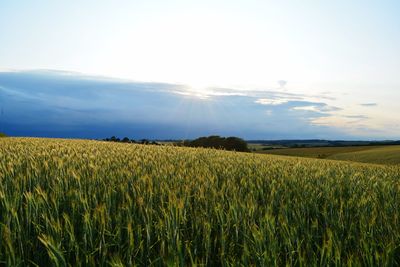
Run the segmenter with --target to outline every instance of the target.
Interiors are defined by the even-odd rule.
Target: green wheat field
[[[7,266],[246,266],[400,266],[400,167],[316,159],[301,158],[166,146],[137,145],[81,140],[18,138],[1,138],[0,145],[0,265]]]

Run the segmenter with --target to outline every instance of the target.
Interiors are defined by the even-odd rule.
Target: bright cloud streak
[[[260,104],[265,105],[280,105],[288,102],[288,100],[284,99],[271,99],[261,98],[263,99],[259,99],[254,102]]]

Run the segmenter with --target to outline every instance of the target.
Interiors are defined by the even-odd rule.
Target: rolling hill
[[[343,153],[339,153],[331,156],[330,159],[345,160],[361,162],[367,163],[390,164],[400,164],[400,146],[384,146],[382,147],[371,147],[371,149],[368,149],[350,152]]]
[[[257,153],[301,157],[318,158],[340,160],[359,162],[381,164],[387,164],[391,165],[396,164],[400,164],[400,145],[394,145],[392,146],[357,146],[335,147],[322,147],[300,148],[288,148],[257,151]]]

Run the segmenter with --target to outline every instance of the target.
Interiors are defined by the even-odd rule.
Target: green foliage
[[[187,141],[189,140],[183,142],[183,146],[194,147],[212,148],[223,149],[233,151],[245,152],[249,152],[249,150],[247,144],[243,139],[236,137],[226,137],[228,138],[217,136],[211,136],[207,137],[201,137],[191,141]]]
[[[46,248],[49,256],[52,261],[53,264],[58,267],[60,266],[62,267],[67,266],[62,252],[58,249],[56,245],[52,244],[55,243],[49,238],[44,235],[38,237],[39,240]]]
[[[7,135],[1,132],[0,133],[0,138],[5,137],[7,137]]]
[[[0,265],[9,266],[37,265],[42,266],[141,266],[145,265],[270,266],[400,266],[400,167],[381,166],[334,161],[253,154],[204,149],[167,146],[151,146],[94,141],[17,138],[0,139]]]

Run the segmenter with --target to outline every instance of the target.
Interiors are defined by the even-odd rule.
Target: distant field
[[[382,146],[384,147],[379,147],[371,149],[356,151],[348,153],[339,153],[331,156],[330,159],[345,160],[360,162],[368,163],[389,164],[400,164],[400,146]]]
[[[252,151],[262,151],[271,149],[280,148],[284,148],[283,146],[279,145],[268,145],[253,143],[248,143],[248,148]]]
[[[352,147],[348,147],[321,147],[299,148],[286,148],[269,150],[261,151],[257,151],[258,153],[273,154],[278,155],[297,156],[302,157],[323,158],[328,158],[334,155],[344,153],[350,153],[367,150],[381,147],[359,146]]]
[[[278,149],[261,151],[257,151],[257,153],[280,155],[303,157],[317,158],[341,160],[345,160],[358,162],[382,164],[400,164],[400,148],[399,144],[394,146],[366,146],[344,147],[327,147],[305,148],[296,148]]]
[[[232,152],[210,149],[132,144],[78,140],[21,138],[0,138],[0,266],[400,266],[400,167],[314,159]]]

